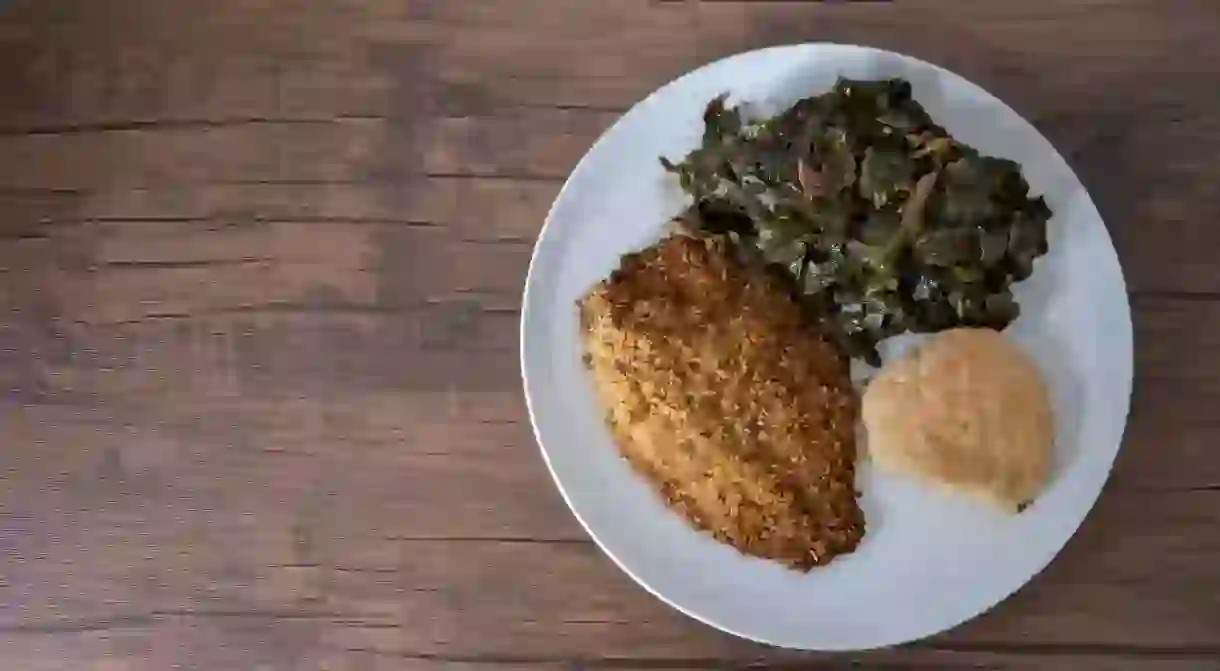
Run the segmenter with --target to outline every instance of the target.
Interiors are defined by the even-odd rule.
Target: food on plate
[[[790,279],[789,290],[799,295],[830,337],[852,356],[880,366],[876,342],[903,332],[934,332],[958,326],[984,326],[1000,330],[1019,314],[1009,286],[1031,274],[1034,260],[1047,251],[1046,228],[1051,212],[1041,197],[1029,198],[1029,187],[1016,162],[985,156],[949,136],[912,97],[912,86],[904,80],[860,81],[841,79],[829,92],[801,100],[776,117],[754,119],[719,96],[706,107],[701,145],[679,162],[660,159],[694,201],[678,221],[693,230],[730,234],[741,251],[784,270]]]
[[[1035,259],[1047,251],[1046,227],[1051,214],[1042,198],[1035,198],[1014,162],[985,156],[949,136],[912,97],[911,85],[902,80],[860,81],[841,79],[830,92],[801,100],[776,117],[752,119],[721,96],[706,106],[702,144],[678,163],[660,159],[694,201],[676,220],[682,232],[621,260],[620,267],[579,301],[586,361],[615,442],[629,463],[690,523],[743,552],[805,571],[857,548],[866,526],[855,492],[856,420],[862,412],[873,458],[882,469],[906,471],[944,487],[976,493],[1014,512],[1036,496],[1047,478],[1053,427],[1047,393],[1032,362],[997,332],[1018,316],[1010,285],[1031,275]],[[868,387],[862,409],[848,375],[852,356],[880,366],[877,342],[904,332],[938,332],[923,348],[884,367]]]
[[[854,549],[866,530],[854,487],[857,398],[849,380],[847,359],[806,323],[799,307],[766,271],[740,264],[724,237],[700,238],[676,235],[622,259],[620,267],[579,302],[586,360],[609,426],[623,455],[675,509],[697,527],[747,554],[774,560],[804,571]]]
[[[880,468],[910,473],[937,485],[979,495],[1014,513],[1034,499],[1047,480],[1054,429],[1048,394],[1034,363],[1015,345],[994,329],[960,328],[941,332],[903,358],[886,364],[867,386],[862,403],[862,418],[867,431],[869,456]]]

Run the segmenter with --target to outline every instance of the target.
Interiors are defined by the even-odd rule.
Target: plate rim
[[[638,585],[663,603],[695,621],[745,640],[781,648],[817,651],[864,651],[911,643],[952,630],[985,614],[1029,585],[1064,551],[1095,507],[1111,476],[1119,454],[1122,450],[1131,412],[1134,377],[1135,334],[1126,279],[1110,230],[1087,187],[1067,159],[1034,124],[989,90],[951,69],[905,53],[859,44],[824,41],[812,41],[774,45],[732,53],[700,64],[661,84],[643,98],[634,103],[597,137],[568,174],[550,206],[532,248],[523,288],[519,332],[519,357],[523,393],[534,439],[549,473],[566,506],[599,550]],[[918,636],[867,647],[854,645],[810,647],[799,642],[775,640],[740,631],[676,603],[638,575],[602,541],[577,509],[556,470],[542,438],[532,395],[527,350],[527,335],[531,322],[531,295],[538,295],[536,268],[540,253],[554,234],[553,222],[556,212],[575,180],[609,136],[629,118],[671,87],[701,71],[727,61],[767,52],[798,51],[823,47],[853,49],[899,58],[914,65],[947,72],[978,88],[1033,129],[1047,144],[1081,186],[1088,203],[1096,213],[1117,264],[1119,287],[1125,299],[1126,315],[1124,370],[1125,386],[1122,401],[1121,423],[1112,456],[1108,461],[1105,474],[1083,513],[1063,542],[1021,583],[1000,596],[983,604],[967,616]]]

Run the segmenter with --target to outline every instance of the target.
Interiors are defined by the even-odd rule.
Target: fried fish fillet
[[[670,504],[696,527],[750,555],[772,559],[803,571],[856,548],[866,528],[854,491],[855,435],[858,401],[850,382],[847,360],[801,318],[800,309],[768,275],[737,264],[726,241],[676,236],[622,259],[620,268],[580,301],[586,360],[609,426],[623,455]]]

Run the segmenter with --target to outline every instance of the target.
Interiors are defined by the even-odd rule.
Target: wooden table
[[[461,670],[807,668],[864,668],[1217,669],[1220,661],[1220,4],[1210,0],[770,2],[603,0],[328,0],[215,2],[23,0],[0,12],[0,666],[7,669]],[[949,633],[894,651],[828,658],[773,650],[733,639],[679,615],[639,588],[602,556],[564,507],[539,458],[524,411],[516,360],[519,293],[534,237],[562,180],[598,134],[649,90],[700,64],[747,48],[812,40],[854,42],[899,50],[942,64],[984,85],[1028,117],[1064,152],[1098,201],[1125,266],[1136,326],[1138,377],[1127,441],[1107,490],[1079,534],[1046,572],[994,611]]]

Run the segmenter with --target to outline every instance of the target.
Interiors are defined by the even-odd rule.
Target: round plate
[[[1118,450],[1128,411],[1132,374],[1132,337],[1129,305],[1119,262],[1101,218],[1081,182],[1045,138],[1008,106],[962,77],[911,57],[857,46],[808,44],[759,50],[724,59],[683,76],[636,105],[601,138],[577,166],[555,202],[535,248],[525,289],[522,323],[522,370],[533,427],[549,468],[568,505],[601,548],[642,586],[680,611],[732,634],[780,646],[824,650],[864,649],[900,643],[937,633],[979,614],[1014,592],[1045,566],[1074,533],[1099,495]],[[1049,253],[1037,262],[1033,276],[1016,287],[1023,315],[1005,332],[1035,358],[1048,382],[1057,421],[1054,474],[1045,492],[1023,514],[1010,516],[861,465],[858,483],[868,531],[858,550],[806,574],[742,555],[687,526],[621,459],[604,424],[581,360],[576,300],[617,266],[621,255],[659,240],[664,223],[684,207],[684,195],[658,164],[658,155],[680,158],[701,140],[703,108],[712,97],[729,91],[731,103],[748,101],[758,113],[773,114],[799,99],[828,90],[838,76],[863,79],[903,77],[912,82],[915,99],[956,138],[987,154],[1019,161],[1035,194],[1044,194],[1052,210]],[[903,344],[900,339],[881,350],[888,359]]]

